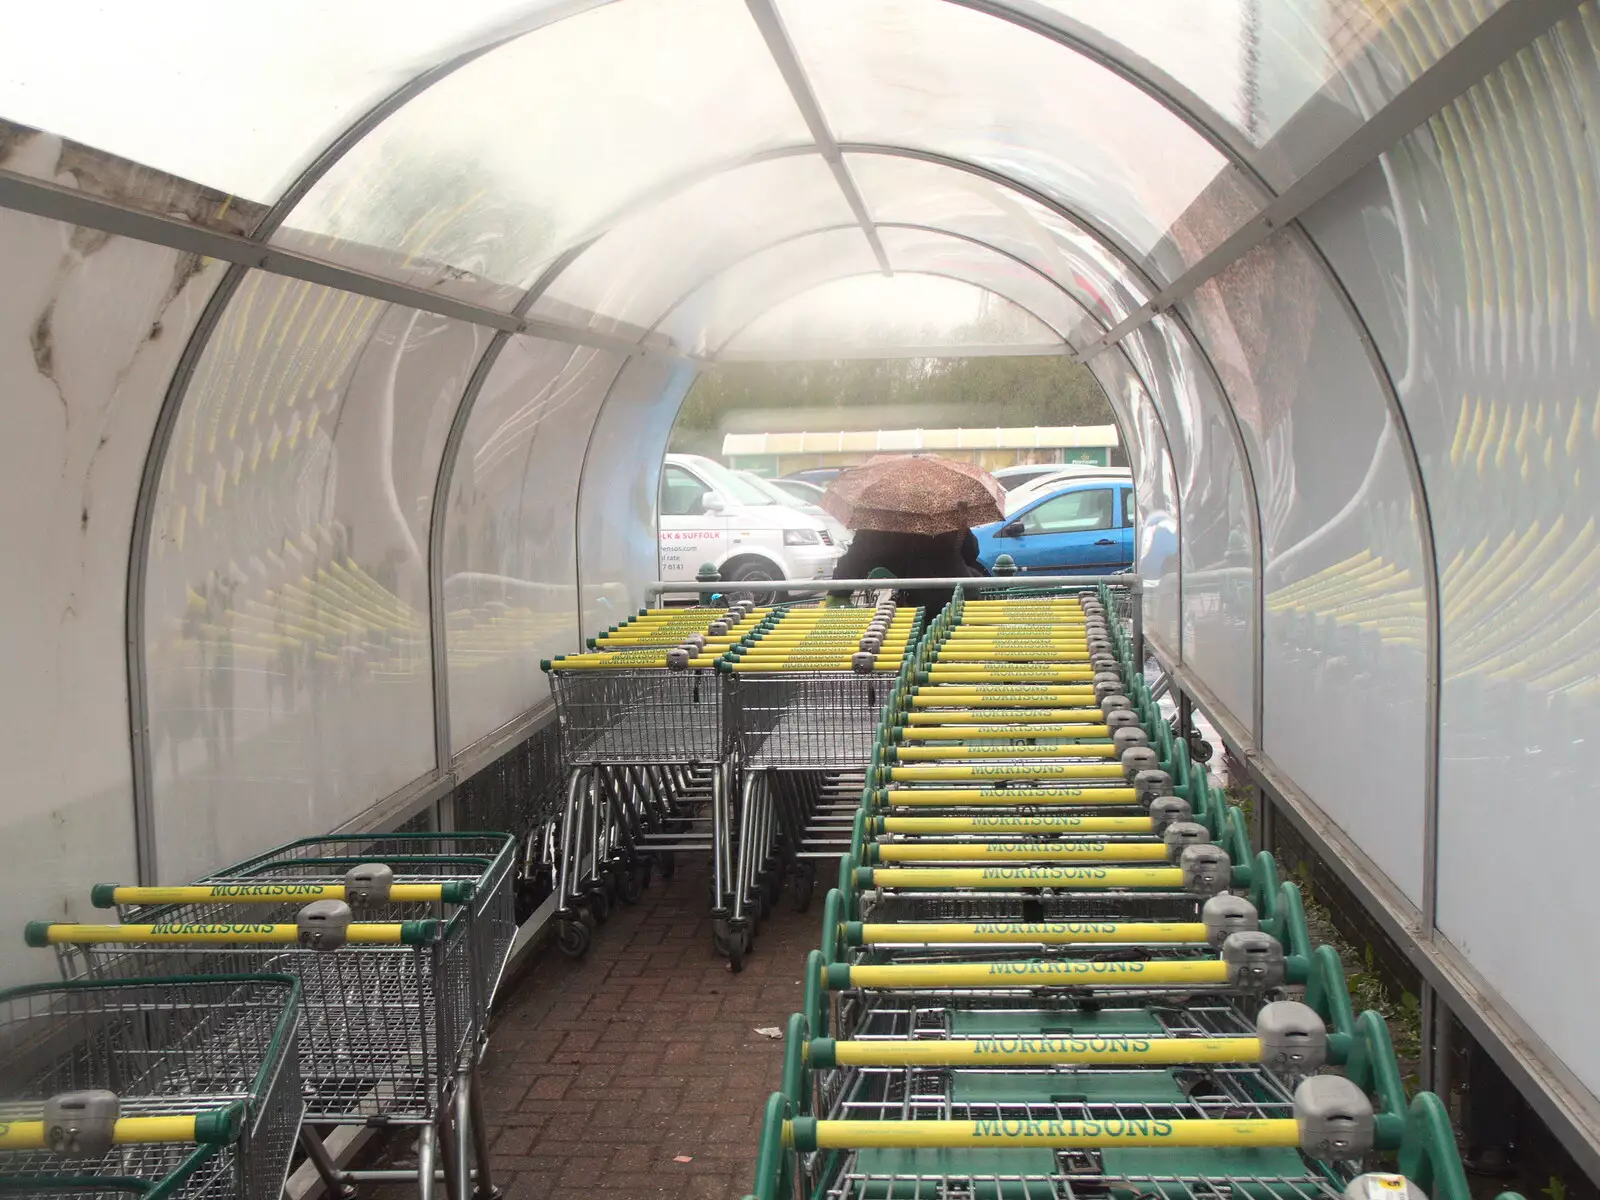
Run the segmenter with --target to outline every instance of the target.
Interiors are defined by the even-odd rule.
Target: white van
[[[715,564],[724,580],[748,583],[778,579],[828,579],[843,552],[824,521],[778,502],[757,486],[710,459],[694,455],[669,454],[665,458],[659,494],[659,552],[661,579],[693,581],[703,563]]]

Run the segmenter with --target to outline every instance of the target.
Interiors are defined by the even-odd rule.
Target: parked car
[[[797,499],[813,505],[819,506],[825,491],[824,486],[798,479],[784,478],[776,478],[765,481]]]
[[[1052,492],[1067,484],[1081,480],[1105,479],[1132,482],[1131,470],[1124,467],[1104,467],[1074,464],[1069,466],[1057,466],[1052,472],[1016,486],[1007,491],[1003,511],[1008,515],[1017,511],[1039,498]]]
[[[747,584],[784,578],[828,579],[842,554],[825,522],[775,500],[769,493],[721,465],[702,456],[669,454],[664,461],[659,494],[659,550],[661,579],[692,581],[704,563],[716,565],[725,580]]]
[[[806,482],[823,488],[845,469],[840,467],[820,467],[800,470],[789,473],[784,479]]]
[[[980,561],[988,569],[1001,554],[1010,554],[1020,572],[1039,574],[1104,574],[1129,570],[1133,564],[1135,527],[1134,490],[1130,480],[1111,478],[1076,481],[1034,498],[999,521],[976,527]]]
[[[1062,463],[1038,463],[1036,464],[1022,464],[998,469],[990,473],[1007,492],[1018,486],[1061,470]]]
[[[788,488],[780,487],[777,481],[765,479],[749,471],[739,471],[737,475],[759,488],[774,500],[823,522],[833,539],[833,543],[841,548],[848,548],[852,533],[840,522],[820,507],[813,499],[796,497]],[[787,481],[792,485],[810,488],[820,499],[822,491],[812,486],[794,481]]]

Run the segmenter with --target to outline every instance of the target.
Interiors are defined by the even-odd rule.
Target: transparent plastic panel
[[[644,585],[660,578],[657,521],[658,479],[672,426],[696,374],[690,365],[661,359],[632,358],[623,369],[599,413],[577,493],[578,544],[583,636],[589,637],[627,617],[636,608],[655,601],[644,594]]]
[[[827,280],[876,272],[880,268],[860,227],[827,231],[781,244],[739,262],[662,314],[657,328],[688,354],[703,355],[716,352],[754,317],[772,305]]]
[[[158,870],[163,882],[178,882],[287,840],[331,829],[435,766],[427,569],[428,519],[445,431],[482,345],[483,330],[313,285],[254,272],[241,286],[207,345],[184,396],[159,486],[153,519],[145,620]]]
[[[856,221],[831,170],[819,155],[810,154],[756,163],[714,176],[630,217],[586,250],[558,276],[533,308],[533,313],[636,336],[686,293],[746,256],[787,237],[827,227],[856,226]]]
[[[903,350],[925,347],[943,350],[993,346],[1038,347],[1062,344],[1061,336],[1013,302],[979,286],[941,276],[902,272],[888,278],[876,273],[834,280],[771,306],[729,341],[725,349],[737,353],[826,353],[833,350]]]
[[[878,154],[850,154],[845,161],[874,218],[878,223],[933,227],[973,238],[1028,262],[1067,287],[1107,326],[1115,324],[1148,299],[1148,294],[1114,257],[1089,235],[1052,210],[1015,191],[980,175],[917,159]]]
[[[0,75],[0,115],[251,201],[272,203],[311,160],[378,102],[437,62],[574,9],[573,0],[464,0],[444,6],[433,0],[279,0],[258,9],[227,10],[195,0],[126,4],[65,0],[53,4],[7,6],[7,67]]]
[[[1312,164],[1449,50],[1498,6],[1497,0],[1459,0],[1448,5],[1415,0],[1380,0],[1376,3],[1306,3],[1302,0],[1192,0],[1176,5],[1163,0],[1039,0],[1039,5],[1061,15],[1064,29],[1076,22],[1109,37],[1187,87],[1255,145],[1274,149],[1263,162],[1281,185]]]
[[[1143,599],[1144,627],[1169,653],[1181,655],[1179,608],[1179,510],[1172,454],[1156,408],[1127,358],[1112,351],[1092,357],[1087,363],[1101,384],[1123,430],[1137,495],[1134,564],[1145,590]]]
[[[926,4],[911,0],[789,0],[779,5],[834,133],[842,143],[890,144],[950,156],[997,171],[1098,220],[1163,278],[1180,272],[1232,232],[1258,207],[1253,187],[1206,142],[1159,103],[1087,57],[1003,20],[950,4]]]
[[[1011,301],[1072,344],[1092,339],[1102,332],[1077,300],[1063,287],[1030,266],[987,247],[949,235],[922,230],[887,228],[878,231],[890,263],[897,272],[908,272],[952,278],[975,284]]]
[[[617,0],[502,46],[450,75],[396,113],[335,166],[289,217],[288,229],[324,239],[322,255],[360,261],[366,269],[492,303],[503,302],[497,285],[527,286],[561,251],[608,228],[627,204],[692,173],[770,148],[810,142],[809,134],[745,7],[739,0]]]
[[[1600,722],[1600,623],[1593,600],[1600,585],[1600,413],[1594,380],[1600,372],[1600,306],[1596,303],[1594,264],[1600,260],[1600,153],[1590,115],[1600,101],[1600,18],[1587,6],[1409,138],[1359,188],[1321,213],[1313,232],[1347,279],[1397,379],[1428,492],[1440,570],[1442,663],[1437,925],[1499,995],[1587,1088],[1600,1094],[1600,1054],[1583,1001],[1600,983],[1593,955],[1594,921],[1586,895],[1593,868],[1578,837],[1508,836],[1508,830],[1574,830],[1590,821],[1593,787],[1592,731]],[[1513,913],[1493,880],[1515,880],[1518,902]],[[1538,914],[1536,936],[1519,913]]]
[[[86,884],[97,879],[132,879],[136,870],[126,662],[125,599],[133,515],[146,452],[172,370],[222,272],[219,267],[173,251],[8,211],[0,213],[0,260],[6,264],[6,286],[0,290],[0,372],[5,380],[5,436],[0,445],[0,550],[9,568],[0,579],[0,662],[0,750],[7,764],[8,787],[0,818],[6,870],[0,876],[0,902],[10,911],[84,922],[103,919],[90,905]],[[9,937],[0,941],[0,988],[54,977],[54,958]]]
[[[1260,499],[1265,573],[1263,748],[1414,903],[1421,901],[1426,624],[1420,534],[1400,438],[1357,332],[1317,265],[1297,243],[1280,234],[1208,284],[1186,306],[1191,322],[1210,354],[1239,417]]]
[[[1168,431],[1183,519],[1181,543],[1184,659],[1244,727],[1250,728],[1253,710],[1254,544],[1247,505],[1253,504],[1236,451],[1223,399],[1199,354],[1179,325],[1161,316],[1122,343],[1146,379],[1152,380],[1153,396]]]
[[[549,688],[539,660],[580,648],[575,498],[596,413],[623,360],[616,355],[528,337],[509,338],[486,379],[467,422],[451,481],[444,535],[445,598],[452,753],[456,753],[548,700]]]

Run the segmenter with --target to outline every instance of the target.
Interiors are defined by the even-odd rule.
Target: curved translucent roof
[[[72,912],[60,880],[78,871],[173,882],[267,839],[323,832],[397,793],[442,796],[547,702],[542,660],[635,607],[658,570],[652,503],[672,420],[697,372],[713,361],[819,356],[1072,355],[1087,363],[1107,390],[1139,485],[1138,546],[1150,642],[1262,776],[1280,781],[1406,937],[1442,996],[1461,972],[1515,1009],[1521,1054],[1550,1051],[1592,1094],[1553,1102],[1600,1122],[1600,1049],[1559,983],[1583,928],[1584,840],[1507,848],[1505,797],[1533,798],[1550,828],[1584,821],[1584,731],[1600,723],[1600,627],[1580,601],[1600,573],[1593,354],[1600,19],[1593,4],[1476,0],[281,0],[240,10],[184,0],[10,5],[0,72],[0,376],[11,393],[2,524],[20,562],[0,631],[17,798],[0,822],[33,908]],[[1554,933],[1534,940],[1482,879],[1525,879]]]

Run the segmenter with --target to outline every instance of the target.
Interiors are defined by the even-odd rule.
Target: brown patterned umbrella
[[[820,506],[852,529],[933,535],[1002,519],[1003,489],[990,474],[977,466],[928,454],[878,456],[858,467],[843,471],[829,483]]]

